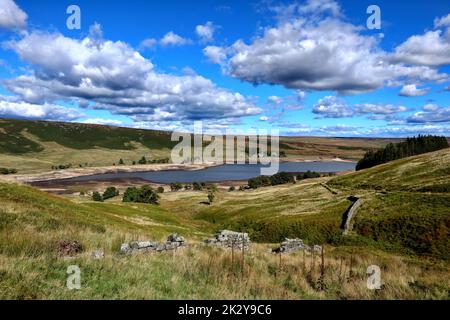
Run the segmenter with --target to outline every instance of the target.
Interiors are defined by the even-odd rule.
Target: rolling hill
[[[117,198],[96,204],[85,196],[58,197],[18,184],[0,183],[0,297],[25,299],[56,298],[78,299],[83,298],[267,298],[414,298],[448,298],[448,275],[450,215],[450,193],[440,187],[450,177],[450,149],[400,160],[362,171],[333,178],[327,177],[302,181],[298,183],[238,192],[220,191],[213,206],[202,205],[207,193],[191,191],[163,193],[160,206],[137,204],[124,204]],[[257,242],[245,258],[245,282],[241,277],[240,264],[232,261],[227,251],[202,246],[198,243],[222,227],[245,231]],[[268,249],[285,237],[299,237],[311,244],[326,243],[326,290],[318,290],[319,272],[313,256],[287,255],[282,258],[282,269],[277,255],[268,253]],[[134,240],[162,240],[170,232],[177,232],[187,238],[192,247],[172,253],[124,256],[117,253],[122,242]],[[383,276],[388,285],[377,294],[364,288],[367,264],[383,265]],[[343,236],[340,227],[344,213],[351,204],[348,195],[356,195],[366,200],[355,216],[350,236]],[[78,264],[83,272],[83,285],[86,289],[73,293],[64,287],[67,265]],[[76,240],[82,244],[83,252],[73,257],[62,257],[58,252],[58,244],[65,239]],[[92,259],[92,251],[102,249],[106,255],[100,260]],[[352,270],[342,281],[342,262]],[[331,193],[322,183],[336,190],[337,194]]]
[[[52,166],[71,164],[75,167],[83,167],[110,166],[122,159],[128,165],[144,156],[150,159],[159,159],[169,157],[171,148],[177,143],[172,141],[170,132],[73,123],[0,119],[0,167],[16,168],[21,173],[39,172],[50,171]],[[379,148],[397,139],[332,138],[308,137],[280,137],[280,150],[285,152],[287,159],[298,160],[314,160],[340,158],[344,159],[357,160],[370,148]]]

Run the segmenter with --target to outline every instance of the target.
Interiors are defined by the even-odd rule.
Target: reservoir
[[[111,181],[125,179],[137,179],[155,183],[168,184],[175,182],[187,183],[198,182],[218,182],[234,180],[247,180],[261,175],[261,164],[230,164],[206,168],[199,170],[178,170],[156,171],[132,172],[118,172],[76,177],[67,179],[57,180],[66,183],[94,182]],[[316,162],[281,162],[279,165],[279,172],[302,173],[308,171],[315,171],[321,173],[332,173],[355,170],[356,163],[351,162],[329,161],[318,161]],[[56,182],[56,180],[47,182]]]

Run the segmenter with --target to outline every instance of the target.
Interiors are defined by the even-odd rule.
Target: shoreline
[[[0,176],[0,181],[9,182],[14,182],[22,184],[27,184],[39,182],[46,182],[54,180],[61,180],[74,178],[101,174],[116,173],[146,172],[159,171],[171,171],[175,170],[191,171],[200,170],[223,165],[223,163],[219,164],[215,163],[203,164],[158,164],[136,165],[113,166],[82,168],[76,168],[61,170],[40,173],[26,174],[20,174]],[[280,163],[287,163],[291,162],[302,163],[325,162],[338,162],[355,163],[355,161],[338,158],[319,159],[315,160],[289,159],[283,158],[285,159],[280,159]]]
[[[157,171],[180,170],[185,170],[189,171],[205,169],[217,165],[211,164],[178,164],[180,165],[172,164],[150,164],[146,165],[134,165],[97,167],[68,169],[32,174],[22,174],[0,176],[0,181],[10,182],[25,183],[42,182],[54,180],[60,180],[86,176],[111,173],[132,172],[146,172]]]

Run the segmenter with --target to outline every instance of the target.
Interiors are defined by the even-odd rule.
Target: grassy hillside
[[[393,255],[368,247],[343,246],[339,248],[325,246],[325,276],[320,276],[319,258],[309,255],[298,254],[282,255],[281,264],[279,256],[267,252],[274,245],[256,244],[245,255],[244,269],[241,269],[241,255],[235,252],[234,260],[229,250],[205,247],[195,241],[209,236],[204,230],[211,230],[211,225],[200,220],[188,219],[198,205],[201,194],[170,193],[164,195],[161,207],[149,205],[122,204],[115,199],[99,205],[82,199],[72,201],[54,196],[26,187],[0,182],[0,299],[191,299],[369,299],[447,299],[450,286],[448,275],[450,269],[447,263],[440,261],[429,261]],[[186,236],[190,244],[189,248],[161,254],[143,254],[130,256],[117,254],[121,242],[133,240],[160,240],[172,230]],[[381,266],[384,286],[378,291],[368,290],[366,270],[371,263]],[[81,253],[70,257],[61,256],[58,252],[58,243],[64,239],[80,241],[83,249]],[[71,265],[78,265],[81,271],[81,290],[71,291],[66,288],[67,268]],[[311,210],[299,211],[293,206],[284,206],[278,201],[276,211],[281,215],[305,215]],[[274,189],[270,188],[264,192],[269,195],[276,190],[292,202],[290,188]],[[259,191],[237,196],[239,201],[251,201],[251,197],[258,198],[263,195]],[[105,256],[101,259],[93,259],[92,252],[98,249],[104,250]],[[174,208],[184,197],[186,208]],[[237,209],[230,203],[230,213]],[[228,197],[228,193],[221,193],[221,197]]]
[[[450,175],[450,149],[440,151],[400,160],[365,170],[333,178],[328,177],[306,180],[297,183],[244,191],[229,192],[220,189],[213,205],[205,205],[206,192],[167,192],[162,195],[160,206],[124,203],[118,197],[102,203],[93,203],[89,197],[72,194],[66,198],[54,196],[29,187],[0,182],[0,298],[38,299],[133,298],[193,298],[344,299],[449,299],[450,283],[448,276],[450,269],[450,193],[447,188]],[[163,240],[170,232],[176,232],[186,237],[191,246],[186,249],[162,254],[122,255],[117,252],[122,242],[136,240]],[[246,231],[256,243],[244,258],[244,270],[241,269],[241,256],[227,250],[205,247],[199,242],[221,228]],[[325,274],[320,276],[319,259],[309,254],[296,253],[280,257],[268,251],[286,237],[300,237],[310,244],[325,244]],[[357,195],[365,200],[354,218],[350,236],[342,236],[340,228],[344,214],[351,204],[348,195]],[[377,292],[366,289],[367,265],[380,265],[385,286]],[[69,291],[65,286],[67,266],[76,264],[82,271],[82,291]],[[61,256],[57,247],[62,240],[75,240],[82,244],[82,252],[71,257]],[[105,252],[104,258],[95,260],[91,254],[99,248]],[[323,183],[336,190],[336,194],[330,192]]]
[[[111,166],[122,158],[128,166],[145,155],[148,159],[157,159],[169,157],[171,148],[177,143],[170,140],[171,132],[135,129],[85,124],[54,122],[0,119],[0,167],[17,168],[20,174],[39,171],[50,171],[52,166],[65,165],[70,163],[74,166]],[[359,139],[304,137],[282,137],[280,143],[280,150],[285,152],[288,159],[316,160],[323,159],[331,159],[337,157],[355,160],[360,158],[370,148],[380,148],[393,140],[387,139]]]
[[[0,167],[9,167],[18,169],[20,173],[24,173],[40,171],[50,171],[52,166],[71,164],[75,167],[84,166],[110,166],[114,163],[118,163],[121,158],[129,165],[134,161],[138,160],[144,155],[149,159],[158,159],[168,157],[171,149],[177,143],[170,140],[170,133],[166,132],[84,124],[37,121],[8,120],[0,120]]]
[[[420,254],[434,255],[450,260],[450,148],[439,151],[395,161],[333,179],[328,184],[342,192],[361,195],[366,201],[355,218],[353,229],[355,233],[371,239],[393,245],[397,245]]]

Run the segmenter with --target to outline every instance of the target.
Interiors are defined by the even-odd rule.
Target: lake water
[[[64,179],[64,182],[106,181],[121,179],[139,179],[157,183],[162,183],[166,184],[174,182],[190,183],[195,182],[218,182],[232,180],[246,180],[260,175],[261,165],[251,164],[232,164],[230,165],[224,165],[198,170],[177,170],[159,171],[137,172],[125,172],[109,173]],[[323,173],[337,172],[355,170],[356,163],[342,162],[281,162],[279,168],[279,172],[290,172],[294,173],[312,171]]]

